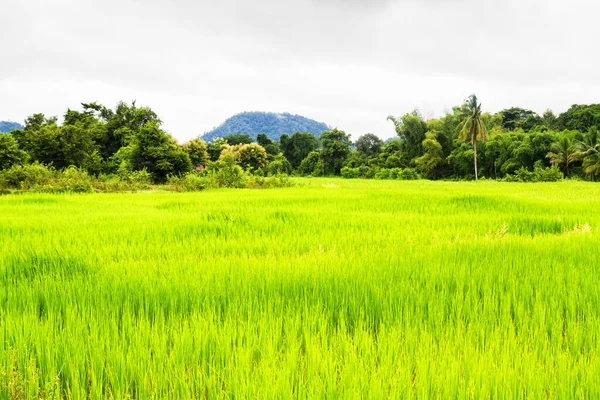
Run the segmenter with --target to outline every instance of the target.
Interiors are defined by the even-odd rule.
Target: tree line
[[[75,168],[92,176],[107,179],[130,179],[141,176],[148,181],[159,184],[178,178],[225,172],[259,177],[288,175],[317,176],[343,176],[347,178],[412,179],[476,179],[480,178],[528,181],[569,178],[595,180],[600,171],[600,148],[597,128],[600,124],[600,104],[575,105],[557,116],[550,109],[541,116],[532,111],[515,107],[493,114],[484,112],[476,96],[472,94],[462,105],[454,107],[442,117],[426,120],[416,111],[387,119],[394,125],[397,137],[385,142],[370,132],[352,142],[349,134],[337,129],[327,130],[318,138],[309,133],[298,132],[272,140],[265,134],[259,134],[255,141],[247,134],[234,134],[207,142],[196,138],[181,145],[161,128],[162,122],[156,113],[149,108],[121,102],[113,109],[94,103],[82,103],[82,111],[67,110],[60,125],[56,117],[34,114],[26,119],[24,128],[0,135],[0,170],[8,170],[34,164],[46,166],[58,171]]]

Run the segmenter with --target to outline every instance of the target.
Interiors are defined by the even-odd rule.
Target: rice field
[[[219,190],[184,194],[160,192],[75,195],[28,194],[0,196],[0,399],[59,398],[219,399],[512,398],[600,398],[600,186],[583,182],[532,184],[485,182],[472,183],[303,179],[298,187],[266,190]]]

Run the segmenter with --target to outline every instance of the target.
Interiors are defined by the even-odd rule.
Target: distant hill
[[[257,134],[264,133],[272,140],[278,140],[282,134],[292,134],[296,132],[306,132],[311,133],[318,137],[324,131],[331,128],[324,123],[315,121],[302,116],[285,113],[257,112],[242,112],[228,119],[218,127],[210,131],[203,134],[201,138],[206,141],[211,141],[219,137],[224,137],[231,134],[249,134],[255,141]]]
[[[13,122],[7,121],[0,121],[0,132],[7,133],[12,132],[10,131],[18,129],[22,129],[24,128],[21,124]]]

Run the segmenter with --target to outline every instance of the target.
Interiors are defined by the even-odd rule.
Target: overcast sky
[[[165,129],[182,142],[208,131],[235,113],[246,111],[288,112],[302,115],[350,132],[354,138],[369,131],[385,138],[395,135],[392,124],[385,119],[389,114],[399,115],[418,108],[425,117],[438,116],[476,92],[486,111],[494,112],[514,105],[542,112],[549,107],[559,114],[575,103],[599,103],[600,99],[599,3],[591,0],[266,0],[251,2],[236,0],[207,1],[203,0],[2,0],[2,21],[0,31],[0,120],[22,121],[26,116],[36,112],[61,116],[68,107],[78,109],[81,102],[97,101],[112,108],[120,99],[150,106],[163,120]]]

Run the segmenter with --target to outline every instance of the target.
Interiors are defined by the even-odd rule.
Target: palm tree
[[[478,180],[477,156],[477,142],[478,138],[482,140],[487,140],[487,130],[481,118],[482,113],[481,110],[481,103],[478,103],[476,95],[472,94],[465,100],[465,104],[463,108],[463,114],[465,119],[461,129],[460,136],[462,140],[470,139],[473,145],[474,153],[474,158],[475,180]]]
[[[596,176],[600,173],[600,144],[598,141],[598,129],[594,126],[589,129],[588,133],[584,138],[577,146],[577,150],[574,155],[574,159],[583,161],[582,165],[586,174],[589,174],[592,181],[595,181]]]
[[[578,145],[574,143],[570,137],[566,136],[562,136],[558,141],[552,144],[550,149],[551,151],[547,153],[546,157],[549,159],[551,164],[556,164],[560,166],[563,170],[566,177],[568,174],[568,169],[570,164],[578,159]]]
[[[600,175],[600,149],[598,145],[591,149],[587,156],[583,160],[583,167],[585,172],[590,175],[592,181],[595,181],[596,176]]]

